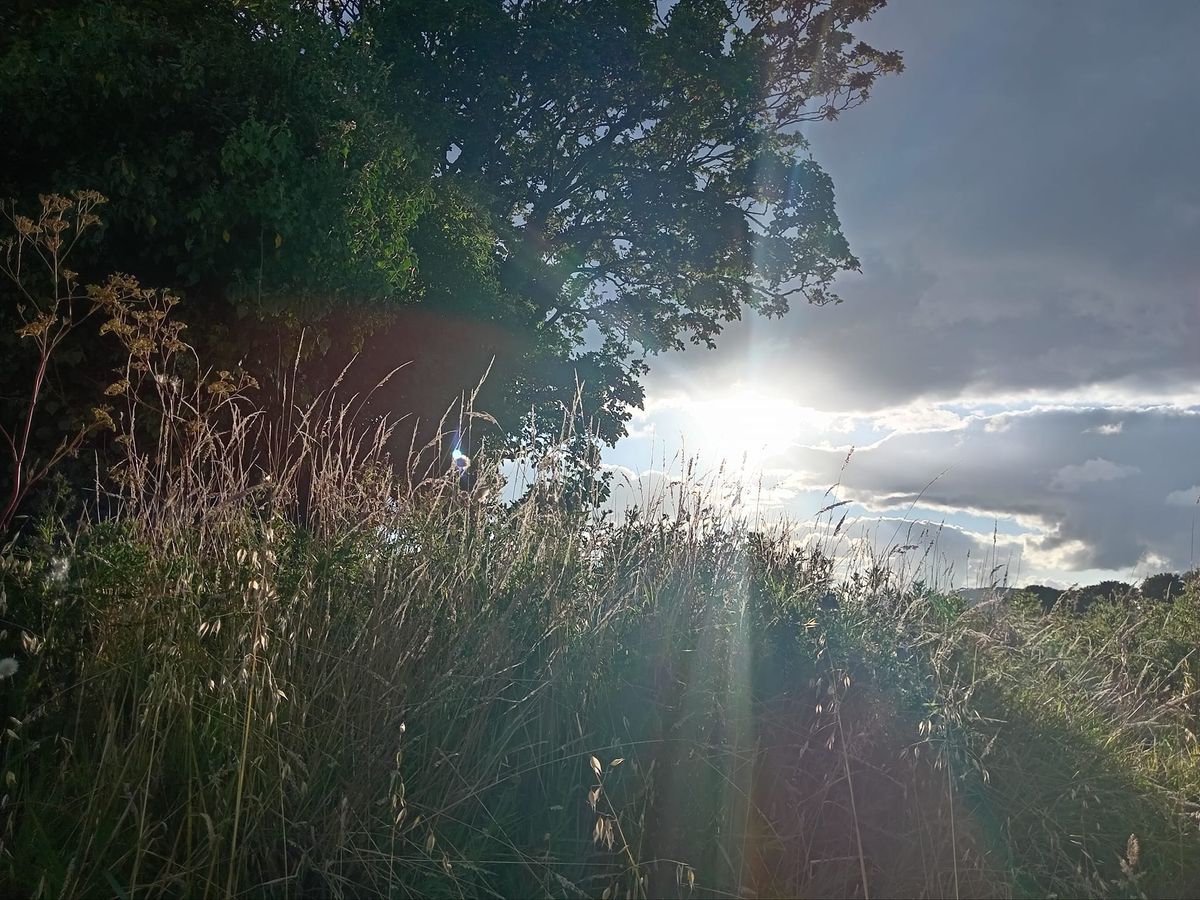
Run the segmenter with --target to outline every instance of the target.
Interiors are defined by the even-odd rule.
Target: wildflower
[[[7,657],[0,659],[0,680],[7,679],[15,675],[19,668],[17,660],[11,657]]]

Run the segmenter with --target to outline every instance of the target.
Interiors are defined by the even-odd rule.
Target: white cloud
[[[892,432],[907,433],[929,431],[948,431],[966,427],[966,418],[940,404],[914,403],[883,411],[869,418],[872,424],[877,428]]]
[[[1055,473],[1050,482],[1050,489],[1062,491],[1077,491],[1087,485],[1102,482],[1106,482],[1135,475],[1140,471],[1136,466],[1121,465],[1102,458],[1093,458],[1082,463],[1064,466]]]
[[[1200,443],[1200,418],[1192,411],[1147,410],[1124,413],[1125,428],[1118,434],[1100,436],[1091,429],[1110,418],[1102,409],[1051,409],[1002,414],[1010,426],[1001,432],[987,427],[997,416],[972,416],[964,427],[954,431],[895,434],[857,451],[843,471],[844,452],[821,447],[795,447],[788,464],[772,471],[773,480],[795,491],[820,489],[839,482],[838,499],[852,499],[867,509],[885,512],[915,506],[919,510],[1002,518],[1024,528],[1024,554],[1028,564],[1042,570],[1127,569],[1149,552],[1181,569],[1191,566],[1190,517],[1162,514],[1163,497],[1195,503],[1197,493],[1177,490],[1196,472],[1191,448]],[[1102,441],[1104,456],[1095,454]]]
[[[647,420],[643,417],[635,418],[627,428],[627,438],[631,440],[654,438],[657,434],[657,424],[653,421]]]
[[[942,429],[953,420],[926,417],[927,430],[878,432],[870,418],[853,416],[852,433],[820,434],[813,440],[785,447],[763,460],[760,469],[740,474],[761,513],[806,521],[819,507],[836,500],[853,500],[858,511],[889,516],[914,508],[917,516],[944,515],[954,522],[1002,519],[1007,531],[1020,531],[1022,566],[1044,579],[1070,583],[1082,572],[1130,573],[1150,553],[1179,570],[1192,567],[1191,514],[1182,508],[1195,505],[1200,487],[1181,489],[1195,480],[1196,468],[1192,448],[1200,444],[1200,408],[1120,407],[1121,430],[1102,433],[1101,428],[1114,422],[1114,409],[1047,403],[1016,410],[983,411],[985,404],[967,403],[950,410],[958,427]],[[845,417],[831,416],[828,420],[844,427]],[[846,457],[851,443],[858,444],[847,466]]]
[[[1168,505],[1179,506],[1191,506],[1200,503],[1200,485],[1194,485],[1186,489],[1172,491],[1166,496],[1165,501]]]

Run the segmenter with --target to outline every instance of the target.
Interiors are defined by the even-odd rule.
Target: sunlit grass
[[[305,437],[278,454],[270,479],[239,470],[247,436],[215,430],[178,461],[188,469],[126,485],[125,512],[90,526],[48,523],[3,553],[4,621],[4,716],[0,873],[9,889],[40,896],[984,896],[1185,896],[1194,892],[1200,760],[1195,744],[1200,600],[1193,592],[1168,605],[1100,604],[1083,617],[1016,602],[973,609],[875,561],[850,573],[834,557],[838,534],[800,545],[786,527],[757,526],[751,513],[684,476],[674,492],[617,521],[557,503],[554,482],[540,482],[524,504],[496,501],[497,471],[482,459],[475,493],[459,491],[456,473],[411,485],[387,466],[379,436],[359,442],[344,409],[331,401],[302,415],[295,433],[334,436],[318,449]],[[310,478],[295,479],[295,453],[308,460]]]

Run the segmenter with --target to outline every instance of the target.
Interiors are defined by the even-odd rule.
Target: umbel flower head
[[[7,657],[0,659],[0,680],[7,679],[15,675],[19,668],[17,660],[11,657]]]

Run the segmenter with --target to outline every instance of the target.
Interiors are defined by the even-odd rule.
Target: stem
[[[948,752],[946,758],[947,779],[949,798],[952,850],[954,869],[955,899],[960,897],[957,849],[957,841],[955,817],[955,811],[954,788],[950,762]]]
[[[246,703],[244,713],[245,717],[235,799],[235,807],[230,852],[230,860],[226,886],[226,896],[232,898],[234,879],[237,868],[236,858],[242,801],[247,763],[253,708],[254,690],[259,639],[261,635],[262,619],[260,609],[256,615],[256,626],[253,633]]]
[[[848,786],[851,809],[855,830],[861,879],[864,893],[864,900],[870,900],[869,886],[858,818],[853,784],[848,759],[848,753],[843,729],[839,701],[836,716],[839,740],[842,751],[844,771]]]
[[[7,503],[0,515],[0,532],[7,531],[17,508],[28,488],[28,484],[23,477],[24,463],[33,419],[44,381],[49,361],[48,345],[43,342],[40,362],[36,373],[27,411],[21,432],[19,447],[15,446],[10,438],[9,442],[13,449],[14,472],[12,489]]]

